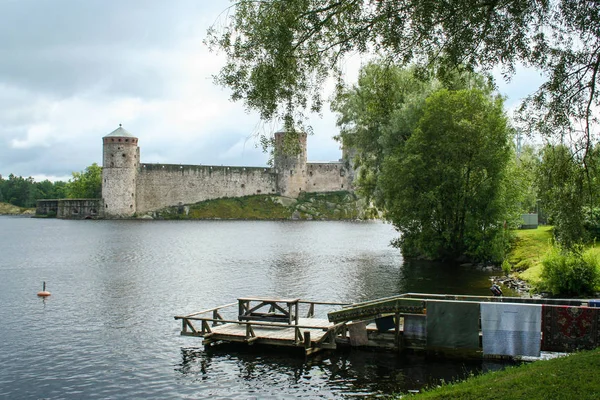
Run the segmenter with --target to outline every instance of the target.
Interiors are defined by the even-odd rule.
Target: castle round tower
[[[139,154],[138,139],[119,125],[118,128],[103,138],[103,158],[102,181],[102,196],[104,204],[104,213],[107,218],[123,218],[132,217],[136,211],[136,184],[139,162]]]
[[[274,148],[274,165],[275,169],[278,174],[277,183],[279,193],[283,196],[297,198],[302,191],[306,191],[306,179],[307,149],[306,145],[307,135],[303,132],[297,132],[297,136],[282,130],[274,134],[275,143]]]

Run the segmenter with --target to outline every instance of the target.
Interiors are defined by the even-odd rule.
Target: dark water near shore
[[[353,350],[326,354],[307,360],[297,354],[225,347],[204,350],[199,339],[179,336],[180,324],[172,317],[227,303],[244,296],[298,297],[303,299],[356,302],[407,292],[489,294],[488,274],[464,268],[444,268],[432,263],[404,263],[398,251],[387,245],[396,235],[392,227],[381,223],[322,222],[174,221],[67,221],[0,216],[0,399],[66,398],[327,398],[383,395],[413,389],[488,369],[500,368],[497,364],[449,362],[377,352]],[[45,300],[35,297],[45,279],[53,296]]]

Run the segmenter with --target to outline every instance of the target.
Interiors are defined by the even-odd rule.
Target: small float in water
[[[46,291],[46,283],[44,280],[43,285],[43,290],[37,293],[37,296],[42,297],[47,297],[51,295],[52,294],[48,291]]]

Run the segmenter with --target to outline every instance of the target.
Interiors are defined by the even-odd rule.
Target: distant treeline
[[[72,172],[72,178],[68,182],[60,181],[52,182],[48,180],[37,182],[31,177],[26,178],[10,174],[7,180],[0,175],[0,201],[21,207],[30,208],[35,207],[38,199],[81,198],[101,198],[101,167],[94,163],[81,172]]]

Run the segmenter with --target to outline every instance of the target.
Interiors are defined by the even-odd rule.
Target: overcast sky
[[[223,63],[222,56],[210,53],[203,42],[207,30],[229,4],[228,0],[176,0],[169,2],[162,0],[69,0],[0,0],[0,159],[0,174],[6,178],[9,173],[41,179],[68,179],[72,171],[80,171],[92,163],[102,164],[102,138],[120,125],[139,138],[142,162],[155,163],[264,166],[268,156],[261,151],[253,135],[261,124],[257,115],[246,113],[242,105],[230,102],[228,90],[213,85],[212,77]],[[311,121],[315,135],[308,137],[308,159],[316,161],[338,160],[342,154],[333,138],[336,133],[335,118],[326,107],[322,118],[315,115]],[[534,71],[522,71],[508,84],[498,80],[500,91],[508,97],[507,107],[514,107],[520,99],[536,89],[540,82],[539,74]],[[347,79],[351,81],[356,78],[356,67],[350,64]]]

